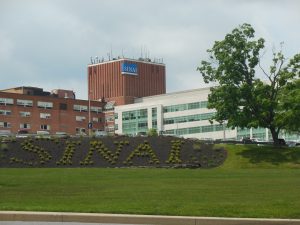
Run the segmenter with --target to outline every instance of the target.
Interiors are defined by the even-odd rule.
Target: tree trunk
[[[270,127],[270,129],[272,136],[273,140],[273,144],[276,146],[280,145],[278,135],[279,137],[279,131],[276,131],[276,128],[272,127]]]

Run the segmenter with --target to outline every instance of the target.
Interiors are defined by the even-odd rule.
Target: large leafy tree
[[[197,69],[202,75],[206,83],[212,83],[216,84],[211,90],[208,100],[208,108],[216,108],[216,114],[213,119],[221,123],[227,121],[227,127],[240,127],[242,128],[259,127],[269,128],[275,145],[279,143],[278,138],[279,133],[282,129],[295,131],[299,131],[300,122],[300,84],[299,80],[300,76],[300,54],[297,54],[289,60],[284,57],[281,50],[277,52],[273,52],[273,56],[270,68],[267,72],[260,65],[261,53],[264,48],[265,41],[263,38],[255,39],[255,31],[250,24],[243,24],[225,36],[224,40],[215,42],[212,49],[207,50],[209,54],[209,60],[200,62],[202,63]],[[266,77],[262,80],[255,76],[258,71]]]

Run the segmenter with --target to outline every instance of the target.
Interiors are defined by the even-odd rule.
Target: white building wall
[[[163,124],[164,118],[168,118],[202,114],[214,112],[214,110],[209,109],[205,108],[186,110],[173,112],[163,113],[163,107],[167,106],[183,104],[206,101],[210,92],[208,87],[203,89],[198,89],[168,94],[147,97],[141,98],[136,99],[134,104],[130,104],[121,106],[115,106],[115,113],[118,113],[118,119],[115,120],[115,123],[118,124],[118,129],[115,133],[122,134],[122,112],[144,109],[146,108],[148,113],[148,129],[152,128],[152,108],[157,107],[157,131],[174,130],[184,128],[196,127],[201,126],[211,125],[208,120],[196,121],[183,123],[167,124],[165,125]],[[211,139],[236,138],[236,130],[225,130],[225,133],[221,131],[202,133],[182,135],[182,136],[187,137],[191,137],[204,139],[208,138]]]
[[[114,121],[118,124],[118,130],[115,132],[118,134],[122,134],[122,112],[137,110],[147,108],[148,116],[148,128],[152,128],[152,108],[157,107],[157,131],[175,130],[183,128],[189,128],[194,127],[211,125],[208,120],[195,121],[183,123],[166,124],[166,125],[163,124],[164,118],[169,118],[185,116],[201,114],[215,112],[215,110],[204,108],[195,109],[179,111],[173,112],[163,113],[163,107],[167,106],[207,101],[210,90],[209,88],[205,88],[201,89],[197,89],[179,92],[148,97],[140,98],[136,99],[134,104],[130,104],[121,106],[115,106],[115,113],[118,113],[118,119]],[[220,131],[201,133],[180,135],[187,138],[212,139],[232,139],[236,138],[237,134],[237,129],[231,130],[227,129],[224,131]]]

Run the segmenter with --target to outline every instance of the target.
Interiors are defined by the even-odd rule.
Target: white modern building
[[[226,128],[226,124],[220,124],[215,121],[212,125],[209,121],[215,113],[215,110],[207,108],[208,95],[210,92],[210,88],[202,88],[172,93],[140,98],[136,98],[133,104],[119,106],[115,106],[114,110],[115,114],[115,134],[125,134],[133,136],[141,134],[146,134],[149,129],[155,128],[159,134],[181,136],[187,138],[210,139],[214,139],[239,140],[244,137],[255,138],[262,141],[268,141],[271,139],[271,135],[268,129],[262,128],[243,129],[237,128],[234,129]],[[299,140],[299,135],[289,135],[282,133],[281,136],[287,140]]]
[[[188,138],[211,139],[236,139],[237,135],[237,129],[227,129],[225,124],[213,123],[212,125],[209,121],[216,111],[207,108],[207,99],[210,91],[209,88],[203,88],[201,89],[197,89],[184,91],[141,98],[136,98],[133,104],[124,105],[115,107],[115,122],[116,128],[115,132],[118,134],[136,135],[141,134],[146,134],[150,128],[155,128],[161,134],[181,136]]]

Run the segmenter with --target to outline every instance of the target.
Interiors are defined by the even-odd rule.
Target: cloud
[[[79,98],[87,98],[86,68],[91,56],[107,57],[107,53],[112,51],[114,56],[123,55],[138,58],[145,47],[151,58],[163,58],[167,68],[167,91],[175,91],[204,86],[200,73],[195,71],[201,60],[207,58],[207,49],[211,48],[215,40],[220,40],[235,27],[245,22],[252,24],[257,32],[257,37],[265,37],[269,51],[272,47],[284,40],[286,54],[290,56],[299,51],[300,32],[297,28],[300,21],[300,6],[297,0],[275,1],[250,1],[224,0],[206,1],[190,0],[186,1],[176,0],[129,0],[125,1],[121,0],[100,1],[96,0],[45,0],[37,1],[1,0],[0,5],[0,74],[1,78],[0,89],[16,86],[26,85],[43,87],[47,90],[58,88],[73,89]]]

